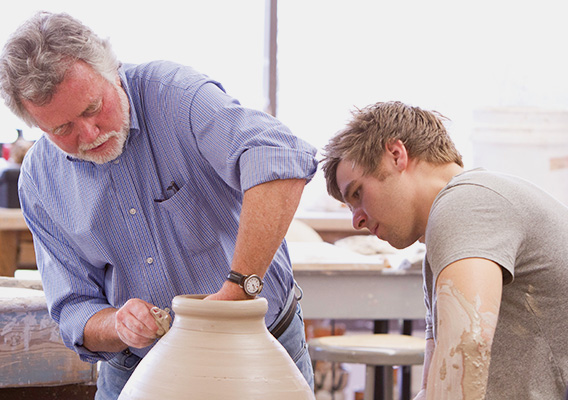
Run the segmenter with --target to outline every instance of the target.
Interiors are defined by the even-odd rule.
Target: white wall
[[[527,106],[568,109],[568,25],[566,21],[565,0],[528,1],[524,0],[405,0],[389,1],[355,0],[345,1],[323,0],[281,0],[279,4],[279,116],[298,134],[321,148],[329,137],[343,127],[352,110],[380,101],[399,100],[424,108],[437,110],[451,119],[450,132],[463,156],[466,167],[472,167],[473,155],[471,140],[474,125],[473,112],[477,107],[496,106]],[[309,208],[334,207],[325,196],[322,175],[318,174],[312,185],[306,187],[305,206]]]
[[[367,0],[336,1],[322,0],[285,0],[280,2],[280,41],[279,46],[280,90],[280,117],[294,127],[296,132],[310,138],[319,146],[325,144],[329,135],[340,129],[352,110],[378,101],[399,100],[440,112],[454,121],[452,132],[461,149],[468,146],[473,109],[480,106],[499,105],[524,105],[568,108],[568,55],[567,51],[568,31],[564,1],[484,0],[467,2],[454,0],[371,1]]]

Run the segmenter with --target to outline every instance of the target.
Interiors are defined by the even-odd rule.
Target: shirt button
[[[118,160],[114,160],[113,163],[115,164],[119,164],[120,161]]]
[[[146,260],[146,261],[148,264],[152,264],[154,260],[153,259],[152,257],[148,257]]]
[[[129,211],[130,214],[132,215],[136,214],[136,210],[135,208],[131,208]]]

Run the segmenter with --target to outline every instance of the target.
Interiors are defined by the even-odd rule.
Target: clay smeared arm
[[[253,187],[245,192],[240,219],[236,246],[231,268],[236,271],[246,275],[251,274],[256,274],[263,277],[271,262],[276,251],[282,242],[297,209],[306,181],[302,179],[287,179],[270,181]],[[213,295],[207,299],[236,300],[247,298],[243,290],[233,283],[226,281],[220,291]]]
[[[477,258],[462,259],[448,266],[440,273],[436,284],[437,302],[437,336],[436,345],[428,372],[427,391],[427,399],[458,399],[471,400],[485,398],[491,353],[491,347],[499,313],[502,290],[502,274],[500,266],[489,260]]]

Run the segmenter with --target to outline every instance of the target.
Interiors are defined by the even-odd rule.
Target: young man
[[[417,398],[434,400],[453,399],[561,399],[568,383],[568,275],[568,208],[532,184],[515,177],[479,169],[464,171],[461,158],[445,129],[441,115],[397,102],[374,104],[356,113],[346,129],[333,137],[325,149],[323,165],[329,194],[351,207],[354,228],[365,229],[399,249],[420,240],[425,242],[427,251],[423,269],[426,307],[427,337],[423,387]]]
[[[304,185],[317,170],[316,149],[292,135],[286,127],[267,114],[245,108],[225,93],[220,84],[188,67],[164,61],[131,66],[118,62],[108,43],[70,15],[40,12],[25,23],[9,40],[0,59],[0,93],[12,111],[30,125],[40,127],[46,134],[32,147],[23,164],[20,182],[20,195],[24,216],[34,236],[37,260],[52,317],[59,323],[63,341],[86,361],[103,360],[96,399],[115,399],[137,364],[157,338],[158,328],[151,313],[152,307],[170,308],[173,297],[180,294],[210,294],[208,299],[237,300],[263,296],[268,299],[267,326],[288,351],[310,384],[314,376],[306,347],[301,310],[295,296],[293,275],[284,237],[299,202]]]

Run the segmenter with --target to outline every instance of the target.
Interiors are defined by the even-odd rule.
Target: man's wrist
[[[250,274],[246,275],[232,269],[228,274],[226,280],[237,285],[249,296],[253,297],[257,295],[262,291],[263,285],[263,281],[261,277],[255,274]]]

